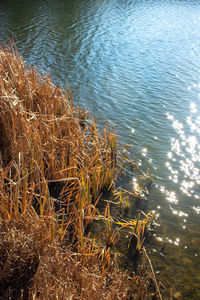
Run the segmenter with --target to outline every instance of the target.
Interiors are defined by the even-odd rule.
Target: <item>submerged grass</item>
[[[113,232],[109,206],[107,206],[104,217],[99,216],[97,205],[104,191],[111,189],[118,172],[117,165],[117,137],[115,132],[106,127],[101,136],[95,123],[87,118],[87,113],[83,110],[74,106],[71,93],[55,85],[48,74],[40,75],[33,67],[27,66],[12,44],[0,49],[0,205],[0,298],[5,299],[142,299],[148,294],[146,290],[141,291],[137,286],[135,277],[131,278],[125,273],[119,272],[110,254],[110,248],[119,238],[119,232]],[[107,228],[105,246],[99,246],[96,242],[97,238],[91,237],[89,229],[91,223],[98,218],[103,218]],[[144,232],[144,220],[141,224],[139,219],[134,223],[120,223],[120,227],[129,227],[139,238]],[[140,276],[140,286],[143,279]]]

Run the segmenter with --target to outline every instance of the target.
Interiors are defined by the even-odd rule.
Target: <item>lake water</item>
[[[141,200],[138,207],[148,211],[155,210],[158,218],[154,234],[148,246],[148,251],[156,272],[166,287],[170,286],[167,295],[173,294],[176,299],[200,299],[200,133],[200,2],[193,0],[134,0],[80,0],[66,1],[62,0],[28,1],[0,0],[0,43],[12,36],[20,52],[29,64],[34,64],[41,70],[50,71],[56,83],[72,89],[75,104],[81,104],[94,114],[99,124],[110,122],[116,129],[121,144],[128,144],[129,157],[138,162],[144,171],[149,168],[154,179],[149,200]],[[123,185],[130,189],[134,187],[136,177],[130,170]],[[132,204],[130,215],[136,207]]]

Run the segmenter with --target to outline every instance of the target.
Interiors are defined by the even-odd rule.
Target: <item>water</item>
[[[83,105],[95,114],[99,125],[109,121],[116,129],[121,143],[128,144],[129,155],[140,164],[143,170],[150,169],[154,177],[154,181],[148,201],[143,200],[139,205],[147,211],[154,209],[158,217],[158,223],[148,249],[155,269],[166,286],[170,285],[172,293],[181,299],[200,299],[200,235],[199,231],[200,219],[200,97],[200,3],[196,0],[181,1],[175,0],[110,0],[66,1],[62,0],[28,1],[0,0],[0,42],[13,38],[20,52],[25,58],[27,63],[36,65],[39,70],[49,70],[57,83],[65,87],[71,86],[74,97],[74,103]],[[126,186],[131,189],[134,184],[134,174],[130,172],[126,180]]]

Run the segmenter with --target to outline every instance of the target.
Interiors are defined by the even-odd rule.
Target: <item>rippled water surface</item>
[[[0,42],[13,37],[20,52],[28,63],[36,65],[40,70],[49,70],[57,83],[72,89],[75,104],[79,103],[94,113],[100,125],[108,120],[116,129],[121,143],[129,145],[129,155],[140,164],[144,171],[149,168],[154,177],[154,182],[149,199],[141,201],[140,208],[147,210],[154,209],[159,218],[155,233],[150,242],[149,252],[156,271],[160,273],[163,283],[170,286],[175,293],[175,299],[200,299],[200,127],[200,1],[150,0],[96,0],[80,1],[48,0],[44,1],[0,0]],[[129,173],[126,185],[131,189],[135,183],[134,174]]]

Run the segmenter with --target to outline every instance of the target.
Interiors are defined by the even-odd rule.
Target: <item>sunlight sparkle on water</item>
[[[198,116],[195,121],[193,121],[191,116],[187,117],[186,120],[187,123],[190,127],[191,132],[195,132],[200,134],[200,117]]]
[[[192,186],[193,188],[195,184],[193,181],[188,182],[184,180],[183,180],[181,184],[181,187],[180,188],[184,194],[188,195],[189,197],[193,194],[190,193],[192,192],[191,190]]]
[[[197,214],[200,214],[200,206],[198,207],[194,207],[193,205],[193,208]]]
[[[172,152],[168,152],[168,155],[169,159],[172,159]]]
[[[148,149],[144,148],[142,150],[142,155],[145,156],[146,156],[147,152],[147,150]]]
[[[161,185],[160,190],[162,193],[165,193],[165,188],[166,187],[162,186]]]
[[[176,130],[178,134],[183,135],[184,133],[183,128],[183,124],[177,120],[174,120],[173,122],[173,126],[175,130]]]
[[[188,217],[188,214],[181,211],[175,210],[173,210],[173,214],[176,215],[178,215],[180,217]],[[185,218],[183,221],[186,222]]]
[[[173,115],[168,112],[167,111],[167,115],[166,113],[168,119],[171,120],[175,119],[174,118]]]
[[[134,176],[132,179],[133,189],[136,191],[138,191],[138,185],[137,180]]]
[[[177,137],[171,138],[171,151],[169,151],[167,155],[170,162],[167,160],[165,164],[171,174],[167,177],[175,184],[178,184],[180,180],[180,189],[182,193],[189,197],[196,196],[195,192],[197,185],[200,185],[200,170],[199,166],[200,160],[200,143],[199,139],[200,131],[200,116],[194,116],[197,112],[197,108],[196,103],[192,102],[190,104],[190,111],[191,115],[187,116],[186,121],[187,125],[189,125],[189,129],[184,127],[182,123],[175,119],[173,115],[168,112],[166,117],[171,120],[173,129],[177,132]],[[173,202],[173,198],[168,193],[167,198],[168,202]],[[192,88],[197,87],[196,84],[193,84]],[[175,160],[174,155],[176,158]],[[177,201],[174,202],[177,203]]]
[[[196,105],[193,101],[190,105],[191,114],[192,113],[197,113],[197,110]]]
[[[163,238],[161,237],[156,237],[156,239],[160,242],[164,241],[163,240]]]
[[[132,133],[135,133],[135,129],[133,127],[131,130]]]
[[[190,147],[186,148],[186,151],[192,154],[194,154],[197,143],[197,138],[194,136],[190,136],[187,141],[188,142],[188,146]]]
[[[177,200],[176,195],[174,191],[169,192],[168,190],[166,193],[166,198],[168,202],[176,204],[178,203],[178,198]]]
[[[180,240],[181,239],[177,238],[176,239],[174,242],[175,245],[178,246],[180,242]]]
[[[182,157],[183,156],[184,156],[180,146],[180,141],[177,139],[172,139],[172,145],[171,150],[175,152],[176,154]]]

